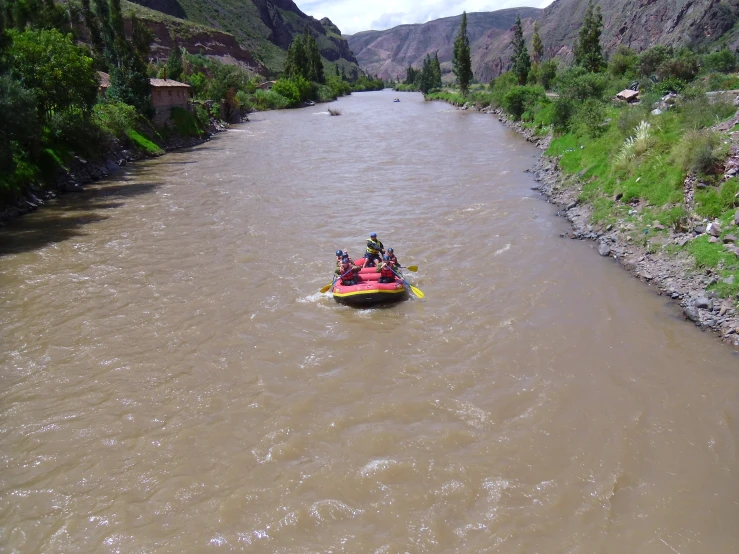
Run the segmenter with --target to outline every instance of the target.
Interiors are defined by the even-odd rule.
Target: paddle
[[[411,290],[419,299],[424,297],[425,295],[421,290],[411,285],[400,275],[391,268],[390,268],[392,272],[399,278],[404,285],[408,286]]]
[[[416,266],[400,266],[401,268],[409,270],[411,272],[416,272],[418,271],[418,267]]]
[[[353,268],[352,268],[344,274],[340,276],[341,277],[336,276],[331,284],[327,285],[321,289],[320,288],[320,293],[324,293],[326,292],[333,287],[335,283],[338,279],[342,279],[353,271]]]

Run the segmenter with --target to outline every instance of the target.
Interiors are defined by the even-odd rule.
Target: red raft
[[[394,283],[379,283],[380,273],[376,271],[376,267],[365,267],[357,274],[356,285],[342,285],[340,279],[336,281],[333,290],[333,296],[336,301],[345,304],[355,306],[370,306],[397,302],[407,298],[409,291],[405,284],[396,277]],[[361,266],[364,259],[355,260],[356,265]]]

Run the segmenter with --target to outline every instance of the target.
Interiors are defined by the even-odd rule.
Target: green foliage
[[[605,62],[600,43],[600,39],[603,26],[603,21],[600,6],[594,6],[592,0],[589,0],[583,24],[579,32],[578,38],[574,48],[575,61],[576,65],[580,66],[591,72],[600,72],[605,66]]]
[[[533,108],[537,103],[545,100],[546,96],[543,87],[515,86],[506,93],[503,99],[502,106],[505,111],[517,120],[528,110]]]
[[[282,109],[290,107],[290,101],[273,90],[265,90],[257,89],[254,94],[255,109],[259,110]]]
[[[544,46],[540,36],[538,26],[538,22],[535,20],[532,38],[532,55],[531,57],[534,63],[538,64],[543,61],[544,53]]]
[[[705,79],[705,84],[707,91],[734,90],[739,88],[739,76],[733,74],[712,73]]]
[[[150,155],[161,155],[165,152],[160,147],[137,131],[135,130],[129,130],[127,134],[133,145],[140,150]]]
[[[724,73],[728,73],[734,71],[737,67],[737,59],[736,54],[727,49],[724,49],[719,51],[702,56],[702,64],[703,68],[709,71],[714,71]]]
[[[681,139],[675,151],[675,161],[679,163],[683,170],[704,175],[714,173],[717,169],[722,160],[719,148],[721,144],[719,134],[708,131],[689,131]]]
[[[662,63],[672,58],[673,52],[671,48],[661,45],[657,45],[646,50],[640,54],[636,66],[637,73],[642,77],[648,77],[656,75],[658,69]]]
[[[132,31],[131,40],[136,51],[142,60],[147,60],[151,52],[151,43],[154,39],[155,35],[151,29],[137,17],[135,13],[131,13],[130,18]],[[87,0],[88,4],[89,7],[89,0]]]
[[[136,111],[134,107],[124,103],[115,101],[108,101],[97,104],[94,108],[94,116],[101,127],[111,135],[121,140],[125,140],[128,136],[129,130],[135,129],[139,121],[140,116]]]
[[[310,82],[325,83],[325,75],[320,53],[314,36],[308,32],[307,27],[304,35],[295,37],[287,52],[287,58],[285,64],[285,75],[289,78],[301,77]]]
[[[74,109],[89,112],[97,97],[98,83],[92,60],[66,36],[56,30],[40,31],[28,30],[20,33],[11,30],[10,35],[12,42],[7,52],[7,60],[10,70],[10,75],[24,88],[35,96],[41,121],[48,119],[53,112]]]
[[[24,88],[14,79],[7,75],[1,75],[0,80],[0,182],[7,182],[18,168],[18,163],[28,159],[28,154],[34,143],[38,142],[40,130],[37,119],[37,100],[35,95],[30,91]]]
[[[601,135],[605,131],[604,122],[606,118],[606,104],[595,98],[589,98],[582,103],[577,109],[572,122],[578,134],[586,135],[591,138],[595,138]]]
[[[734,208],[735,196],[739,191],[739,182],[736,178],[732,178],[721,185],[720,189],[712,188],[701,190],[697,190],[695,194],[695,209],[698,214],[705,217],[713,219],[721,217],[725,213]]]
[[[293,79],[279,79],[272,87],[273,92],[287,99],[289,106],[296,106],[300,103],[301,99],[300,91]]]
[[[514,27],[514,36],[511,43],[513,51],[511,59],[511,70],[516,76],[518,85],[525,85],[528,80],[528,76],[531,69],[531,61],[523,36],[522,22],[518,15]]]
[[[636,66],[639,58],[633,50],[623,45],[619,45],[615,53],[611,57],[608,64],[608,70],[612,75],[617,77],[632,73]]]
[[[722,120],[727,118],[735,113],[735,108],[728,102],[710,102],[705,94],[699,94],[693,97],[685,99],[678,104],[678,109],[683,126],[687,129],[691,129],[696,130],[711,126]]]
[[[453,54],[453,71],[457,78],[457,82],[463,95],[466,96],[468,92],[470,83],[473,78],[473,74],[471,66],[470,44],[467,32],[467,18],[466,10],[463,14],[460,28],[454,43]]]
[[[600,73],[593,73],[580,66],[576,66],[567,69],[559,73],[555,81],[555,88],[562,97],[578,101],[583,101],[590,98],[597,99],[602,99],[609,84],[608,76]]]
[[[557,75],[558,68],[556,60],[550,60],[548,61],[537,64],[535,73],[536,83],[545,88],[545,90],[549,90],[554,82]]]
[[[692,81],[697,75],[700,69],[698,57],[692,52],[686,49],[681,49],[677,57],[665,60],[657,67],[657,77],[662,81],[669,79],[673,79],[681,81],[685,83]]]
[[[198,118],[197,114],[180,107],[173,107],[170,113],[170,117],[179,136],[188,137],[201,137],[206,130],[209,119],[202,120]]]
[[[724,250],[723,245],[708,242],[708,237],[704,235],[699,237],[688,243],[687,250],[692,254],[695,259],[697,266],[701,267],[716,268],[721,262],[728,263],[732,263],[737,258],[732,254],[730,255]]]
[[[170,50],[166,65],[167,74],[167,78],[177,81],[181,80],[184,69],[182,51],[177,42],[175,40],[174,43]]]
[[[553,102],[552,111],[552,117],[551,121],[555,131],[561,133],[567,131],[569,127],[571,118],[575,112],[575,101],[565,97],[560,97]]]

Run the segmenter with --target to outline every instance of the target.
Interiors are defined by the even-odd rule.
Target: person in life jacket
[[[357,273],[360,268],[354,265],[348,255],[349,254],[344,254],[342,261],[339,268],[342,285],[350,286],[357,284]]]
[[[341,275],[340,270],[340,266],[342,262],[344,256],[348,256],[348,252],[347,251],[337,250],[336,253],[336,261],[335,274],[337,275]]]
[[[381,264],[376,267],[376,272],[380,272],[381,275],[378,281],[380,283],[391,283],[395,282],[395,274],[393,271],[393,265],[390,260],[389,256],[385,255]]]
[[[371,267],[375,265],[375,260],[381,261],[381,256],[385,253],[384,246],[377,238],[377,234],[373,232],[368,239],[363,267]]]
[[[393,267],[396,271],[400,269],[400,264],[396,257],[394,253],[394,249],[392,248],[388,248],[387,251],[387,256],[392,263]]]

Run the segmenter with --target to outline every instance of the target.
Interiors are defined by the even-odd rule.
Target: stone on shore
[[[700,323],[700,317],[697,309],[693,307],[685,307],[683,311],[686,318],[696,323]]]
[[[599,245],[598,251],[600,255],[604,257],[609,256],[611,252],[611,248],[610,247],[607,243],[603,242],[602,241]]]
[[[706,297],[699,297],[695,300],[694,304],[696,308],[701,309],[711,310],[713,306],[713,301]]]
[[[729,234],[730,235],[726,235],[723,239],[724,244],[735,243],[736,243],[737,239],[737,237],[733,235]]]
[[[714,237],[719,237],[721,233],[721,228],[718,222],[712,222],[710,223],[709,223],[706,229],[707,233]]]
[[[698,225],[694,227],[694,232],[699,235],[706,233],[706,226],[704,225]]]

